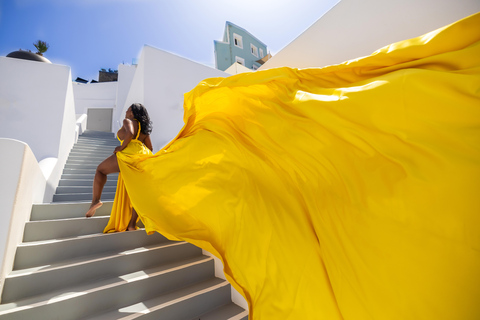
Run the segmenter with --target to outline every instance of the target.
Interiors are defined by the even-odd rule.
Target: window
[[[262,50],[260,47],[259,51],[260,55],[260,58],[263,58],[264,56],[263,48]]]
[[[241,64],[241,65],[245,66],[245,61],[244,59],[237,56],[235,58],[237,63]]]
[[[257,70],[258,69],[258,65],[257,67],[254,63],[252,67],[253,70]]]
[[[239,35],[235,33],[233,33],[234,43],[234,45],[242,49],[243,49],[243,45],[242,36]]]
[[[249,46],[251,47],[251,51],[252,55],[253,55],[258,58],[258,51],[257,47],[252,44]]]

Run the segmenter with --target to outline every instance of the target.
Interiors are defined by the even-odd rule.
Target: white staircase
[[[202,250],[188,243],[170,241],[157,233],[148,237],[144,230],[107,234],[101,233],[108,222],[112,202],[115,191],[116,177],[108,182],[103,205],[91,219],[83,216],[89,206],[93,176],[96,166],[107,156],[111,154],[116,144],[112,134],[108,135],[86,131],[72,150],[54,199],[54,203],[34,205],[30,221],[25,225],[24,239],[17,249],[13,270],[6,278],[0,308],[0,319],[127,319],[248,320],[248,313],[242,308],[231,302],[231,290],[228,281],[214,277],[214,262],[212,258],[202,255]]]

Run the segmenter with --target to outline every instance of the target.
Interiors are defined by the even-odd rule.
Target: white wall
[[[76,139],[75,132],[76,124],[70,67],[5,57],[0,57],[0,124],[0,137],[21,140],[29,145],[41,167],[47,180],[44,201],[49,202],[52,197],[70,150]]]
[[[124,117],[123,108],[127,99],[128,94],[133,81],[136,70],[137,65],[124,65],[122,64],[118,66],[118,83],[115,108],[113,113],[112,120],[112,131],[115,132],[120,128],[122,123],[119,119],[123,119]]]
[[[17,245],[22,242],[25,222],[29,220],[33,202],[41,202],[43,198],[46,180],[31,150],[27,144],[16,140],[0,138],[0,150],[7,150],[9,151],[0,153],[0,218],[2,222],[0,225],[0,291],[1,293],[6,275],[12,271],[13,263]]]
[[[227,73],[195,62],[162,50],[149,46],[144,46],[139,61],[129,92],[122,111],[116,120],[122,121],[126,111],[131,104],[137,102],[144,104],[148,111],[153,124],[152,140],[155,152],[173,139],[183,126],[183,94],[193,89],[202,79],[213,77],[229,77]]]
[[[116,103],[117,89],[118,84],[115,82],[87,83],[87,84],[72,82],[75,102],[75,114],[87,114],[87,110],[90,108],[114,108]]]
[[[480,11],[480,0],[404,0],[400,1],[376,0],[342,0],[308,29],[264,64],[259,70],[285,66],[298,68],[313,67],[322,67],[369,55],[378,49],[395,42],[416,37],[439,28]]]

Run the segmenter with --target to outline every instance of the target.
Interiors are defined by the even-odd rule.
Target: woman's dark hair
[[[150,120],[148,113],[146,109],[142,104],[138,103],[133,103],[130,107],[135,118],[136,119],[140,122],[141,128],[141,132],[147,135],[151,134],[152,128],[152,123]]]

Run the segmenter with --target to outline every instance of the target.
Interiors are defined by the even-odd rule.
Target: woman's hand
[[[123,150],[122,147],[123,146],[117,146],[114,150],[113,154],[114,152],[114,154],[118,152],[121,152]]]

